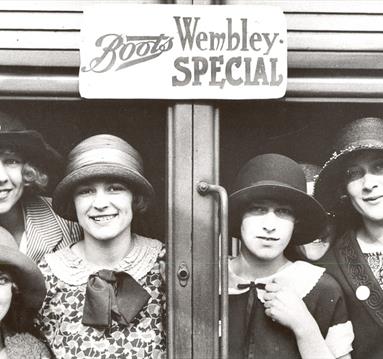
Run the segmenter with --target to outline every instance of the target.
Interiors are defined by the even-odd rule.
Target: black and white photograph
[[[375,0],[0,0],[0,359],[383,359],[383,1]]]

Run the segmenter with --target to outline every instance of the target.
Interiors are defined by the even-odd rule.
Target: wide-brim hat
[[[30,310],[37,311],[41,306],[46,294],[46,290],[44,278],[41,272],[34,261],[20,251],[12,235],[2,227],[0,227],[0,270],[3,269],[11,275],[12,279],[16,284],[23,299],[23,306]]]
[[[43,137],[38,131],[28,129],[17,119],[12,117],[6,113],[0,112],[0,149],[10,149],[20,153],[24,160],[36,166],[49,175],[54,177],[63,164],[63,158],[56,150],[45,141]]]
[[[92,179],[117,179],[127,184],[133,192],[144,196],[145,200],[149,203],[153,200],[154,192],[152,185],[144,176],[143,162],[139,153],[129,144],[119,137],[107,134],[100,134],[88,138],[79,143],[69,154],[64,178],[58,184],[53,194],[53,208],[59,215],[67,219],[76,220],[76,214],[73,202],[73,194],[76,187],[80,184]]]
[[[320,201],[327,211],[336,214],[339,207],[340,196],[344,194],[345,180],[344,176],[348,160],[362,151],[383,150],[383,120],[379,118],[370,117],[355,120],[349,123],[340,130],[339,134],[336,138],[332,150],[332,154],[323,167],[316,180],[314,188],[314,197]]]
[[[267,199],[288,204],[292,206],[299,221],[295,226],[292,242],[297,245],[308,243],[316,239],[317,235],[319,234],[326,223],[327,216],[323,208],[319,202],[306,193],[306,181],[304,173],[302,169],[298,163],[287,157],[279,154],[264,154],[255,157],[246,163],[242,168],[238,174],[229,198],[230,227],[233,233],[238,234],[244,212],[253,200]]]

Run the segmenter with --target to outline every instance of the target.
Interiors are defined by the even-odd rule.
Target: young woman
[[[13,237],[4,228],[0,227],[0,359],[18,359],[22,358],[35,359],[51,358],[50,352],[44,343],[39,339],[33,335],[34,331],[32,321],[42,303],[46,292],[44,279],[36,264],[31,259],[20,252]]]
[[[298,245],[312,241],[320,231],[325,223],[326,215],[321,206],[314,198],[306,194],[306,183],[304,174],[299,164],[284,156],[276,154],[264,154],[251,159],[240,171],[229,199],[229,204],[232,234],[241,238],[241,247],[240,254],[229,261],[229,358],[256,358],[263,359],[280,357],[284,359],[297,358],[309,359],[316,358],[350,358],[353,329],[348,317],[342,292],[336,281],[321,268],[301,261],[291,262],[285,252],[289,245]]]
[[[0,225],[7,229],[14,237],[21,251],[37,262],[41,259],[44,254],[63,248],[73,242],[79,240],[80,234],[80,228],[73,223],[64,220],[55,214],[51,206],[50,199],[40,196],[46,189],[49,183],[49,177],[55,176],[59,171],[62,160],[60,155],[50,146],[44,140],[39,132],[32,130],[27,130],[22,123],[4,113],[0,112]]]
[[[355,335],[353,358],[358,359],[366,358],[373,359],[382,358],[383,352],[383,197],[383,120],[378,118],[363,118],[351,122],[344,127],[337,136],[331,157],[325,164],[316,182],[314,194],[325,206],[326,210],[335,214],[338,227],[343,232],[330,250],[320,261],[338,281],[344,290],[351,319],[354,327]]]
[[[164,250],[163,244],[157,240],[146,238],[132,232],[132,225],[136,217],[144,212],[153,197],[153,189],[143,174],[142,159],[138,152],[122,139],[111,135],[96,135],[81,142],[69,154],[66,174],[56,188],[53,198],[53,208],[63,217],[72,220],[77,219],[84,232],[83,239],[69,247],[45,256],[39,265],[46,279],[48,290],[39,318],[39,325],[57,358],[165,358],[165,337],[163,327],[163,312],[165,297],[159,262]]]

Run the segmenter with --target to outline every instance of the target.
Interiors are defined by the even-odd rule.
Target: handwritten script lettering
[[[80,71],[87,72],[103,73],[113,69],[116,71],[144,62],[151,60],[159,56],[164,52],[169,51],[173,46],[173,38],[162,34],[155,36],[130,36],[118,34],[106,34],[96,39],[95,46],[101,48],[102,52],[100,56],[94,58],[90,61],[88,66],[83,66]]]

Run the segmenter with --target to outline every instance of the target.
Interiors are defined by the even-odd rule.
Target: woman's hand
[[[276,321],[282,325],[288,327],[294,332],[296,336],[312,328],[312,326],[315,321],[302,299],[298,297],[296,293],[292,289],[282,286],[273,279],[273,282],[266,284],[265,290],[266,290],[264,297],[265,314],[270,317],[274,321]]]

